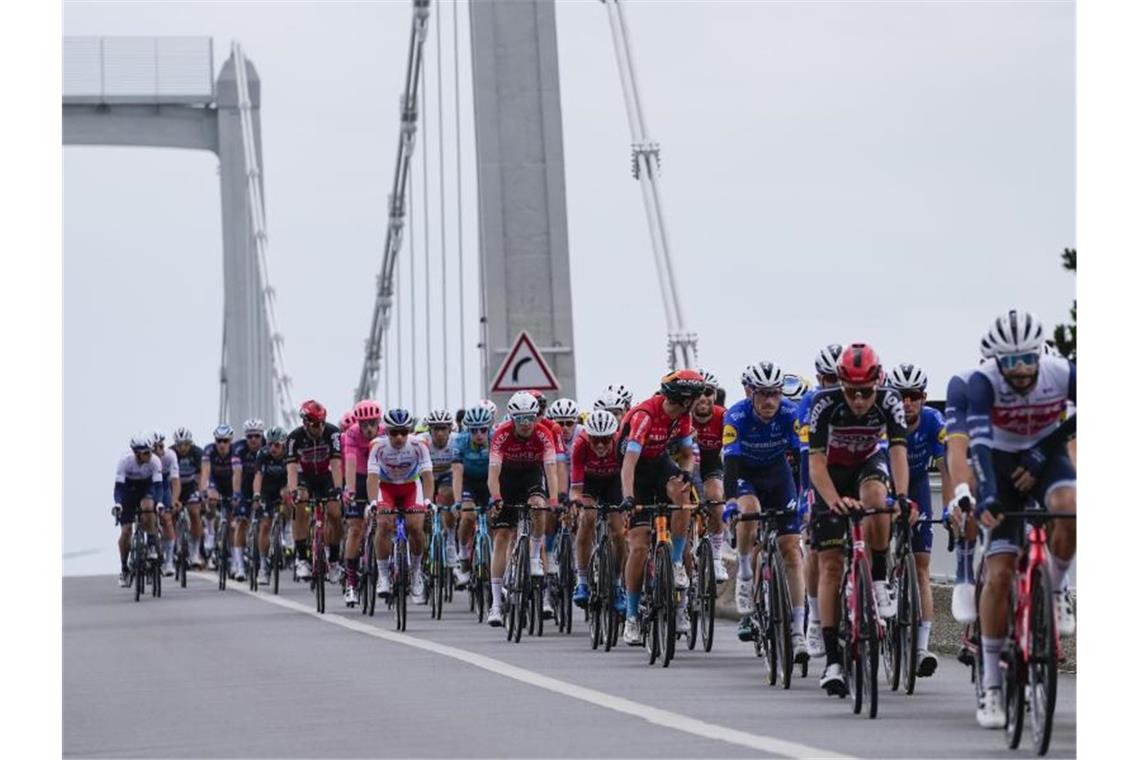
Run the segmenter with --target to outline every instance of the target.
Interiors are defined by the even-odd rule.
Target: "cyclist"
[[[560,431],[560,444],[564,464],[560,464],[560,480],[558,492],[563,508],[569,507],[570,455],[575,441],[581,431],[578,418],[579,410],[577,402],[573,399],[563,397],[551,403],[546,416]],[[546,521],[546,537],[545,544],[548,574],[557,573],[557,561],[555,555],[555,544],[559,520],[552,518]],[[568,515],[563,515],[561,519],[568,519]],[[549,583],[546,594],[550,593]]]
[[[603,410],[608,411],[613,414],[620,424],[627,410],[622,398],[614,391],[610,390],[606,390],[596,399],[593,405],[593,410]]]
[[[715,402],[720,383],[714,374],[702,369],[700,373],[705,381],[705,386],[700,397],[694,402],[691,413],[695,432],[694,438],[699,451],[699,469],[704,499],[711,501],[722,501],[725,495],[724,476],[724,464],[722,460],[723,435],[726,409]],[[728,575],[722,556],[724,538],[722,520],[723,506],[718,505],[711,508],[710,530],[715,531],[709,535],[712,550],[715,579],[718,583],[727,580]]]
[[[245,580],[245,573],[243,552],[252,506],[257,457],[264,444],[264,422],[259,419],[249,419],[244,422],[243,427],[244,440],[236,443],[233,448],[233,491],[238,495],[233,512],[234,541],[231,550],[232,564],[235,569],[234,578],[239,582]],[[250,568],[250,572],[256,572],[256,568]]]
[[[476,406],[467,410],[463,417],[464,431],[455,436],[453,443],[453,457],[451,466],[453,492],[460,494],[464,506],[488,507],[490,500],[487,479],[489,458],[488,437],[493,418],[491,410],[484,406]],[[456,572],[457,588],[465,588],[470,579],[471,563],[471,548],[476,522],[475,512],[463,512],[459,527],[459,550],[460,564]]]
[[[980,598],[984,691],[976,715],[979,724],[987,728],[1003,728],[1005,718],[1000,692],[1000,654],[1005,642],[1012,580],[1024,526],[1021,520],[1001,520],[1002,509],[1016,509],[1031,497],[1049,511],[1076,513],[1076,475],[1066,447],[1060,443],[1048,445],[1048,438],[1061,427],[1068,402],[1076,402],[1076,370],[1073,364],[1064,358],[1040,355],[1045,329],[1033,313],[1012,309],[995,319],[986,335],[994,353],[968,380],[970,451],[974,458],[978,487],[978,521],[990,533],[986,557],[986,580]],[[1076,551],[1075,521],[1061,520],[1051,524],[1049,567],[1054,589],[1057,630],[1063,635],[1071,635],[1076,628],[1065,576]]]
[[[692,455],[693,429],[690,409],[706,386],[704,378],[695,370],[683,369],[666,374],[662,379],[659,393],[631,408],[621,422],[619,450],[622,454],[621,481],[624,508],[665,503],[680,505],[688,503],[691,474],[694,464]],[[623,640],[629,646],[640,645],[642,638],[637,614],[646,560],[652,542],[649,511],[636,511],[629,520],[625,568],[626,612]],[[678,509],[671,523],[675,582],[678,588],[686,588],[688,580],[682,560],[688,523],[687,516]],[[679,453],[680,464],[667,454],[672,444]]]
[[[355,606],[359,601],[356,589],[360,551],[363,538],[363,515],[368,502],[367,479],[367,464],[371,443],[378,433],[381,416],[381,408],[374,400],[361,400],[350,413],[354,421],[343,430],[341,439],[345,473],[344,488],[342,495],[344,518],[347,524],[347,536],[345,546],[346,580],[344,595],[346,606]]]
[[[389,408],[382,417],[387,435],[377,437],[372,441],[368,459],[367,493],[372,507],[388,510],[404,509],[410,564],[413,602],[418,605],[426,604],[427,597],[422,568],[422,556],[424,544],[424,513],[426,509],[426,495],[434,492],[432,460],[426,442],[412,436],[415,421],[409,412],[401,408]],[[389,566],[392,550],[392,536],[395,530],[396,515],[387,513],[378,516],[375,549],[379,567],[377,595],[387,597],[391,592]]]
[[[261,562],[259,582],[264,585],[270,583],[269,544],[271,523],[282,502],[291,507],[293,501],[288,489],[288,468],[285,445],[287,437],[285,430],[278,426],[272,426],[265,433],[266,445],[258,451],[253,467],[252,500],[259,522],[259,551]]]
[[[810,504],[813,496],[809,472],[809,443],[808,426],[811,407],[818,389],[808,389],[799,402],[796,413],[800,442],[799,483],[801,521],[804,527],[804,540],[806,557],[804,565],[804,573],[808,611],[807,644],[809,655],[814,658],[824,656],[825,652],[819,615],[818,592],[819,569],[818,556],[810,539],[811,522],[809,518]],[[818,352],[814,362],[819,389],[837,386],[839,382],[837,364],[844,347],[839,344],[829,344]]]
[[[784,384],[782,390],[783,397],[790,402],[797,405],[811,388],[810,382],[806,377],[796,373],[785,373],[784,378]]]
[[[452,484],[452,473],[451,466],[454,459],[454,417],[451,411],[446,409],[438,409],[429,413],[425,420],[428,427],[428,433],[420,437],[428,446],[432,461],[435,492],[432,497],[432,502],[448,508],[442,516],[447,563],[458,581],[459,576],[456,572],[458,566],[455,536],[455,515],[450,511],[456,501],[455,493]]]
[[[230,503],[233,495],[233,468],[232,445],[234,431],[228,424],[222,423],[213,431],[214,443],[206,446],[203,453],[199,483],[201,487],[206,489],[206,500],[209,517],[206,524],[204,547],[210,569],[215,569],[213,550],[215,538],[212,518],[220,500]],[[227,531],[229,526],[223,526]]]
[[[567,454],[567,459],[569,462],[569,454],[577,437],[581,434],[582,429],[579,425],[579,408],[577,403],[574,399],[564,398],[557,399],[550,405],[547,416],[553,422],[559,425],[562,435],[563,446]]]
[[[899,509],[908,509],[909,473],[906,452],[906,425],[902,402],[894,390],[880,386],[881,366],[876,352],[866,343],[854,343],[844,349],[837,366],[841,387],[821,389],[815,396],[809,417],[810,477],[814,492],[812,507],[812,540],[819,557],[819,589],[820,611],[827,663],[819,684],[831,695],[847,696],[838,636],[840,582],[843,574],[848,512],[860,508],[881,509],[886,507],[888,478],[893,480]],[[889,517],[883,513],[866,518],[866,540],[870,550],[873,592],[880,617],[895,615],[895,604],[887,584],[887,557],[889,542]],[[885,432],[889,447],[890,471],[879,443]]]
[[[907,456],[909,468],[910,502],[916,505],[922,517],[928,519],[933,517],[928,469],[933,461],[936,465],[943,483],[951,482],[945,463],[946,426],[941,412],[925,405],[927,381],[926,373],[913,364],[903,363],[893,368],[888,377],[888,384],[901,396],[907,427]],[[921,603],[921,621],[918,628],[917,676],[924,677],[933,675],[939,661],[928,649],[933,613],[933,599],[930,581],[930,563],[933,544],[933,527],[930,522],[915,528],[912,534],[911,548],[914,555]]]
[[[606,387],[606,391],[614,393],[618,398],[623,408],[623,413],[628,412],[632,406],[633,398],[632,392],[628,387],[623,384],[611,384]],[[622,418],[622,415],[614,415],[619,417],[619,422]]]
[[[310,497],[324,502],[326,519],[323,532],[330,566],[328,580],[335,583],[340,581],[339,557],[340,521],[341,513],[339,500],[342,486],[341,450],[340,433],[337,427],[327,422],[327,409],[316,400],[307,400],[300,408],[301,425],[292,431],[286,438],[287,486],[295,501],[306,502]],[[295,544],[295,568],[299,579],[306,581],[311,578],[311,566],[306,559],[309,546],[309,522],[306,510],[293,508],[293,532]]]
[[[193,436],[189,428],[179,427],[173,433],[173,448],[178,460],[180,491],[179,497],[173,506],[176,511],[184,506],[189,510],[191,542],[191,555],[188,563],[197,568],[202,567],[202,558],[198,548],[203,535],[200,507],[198,477],[201,469],[203,450],[193,443]]]
[[[796,505],[797,489],[786,451],[798,452],[799,444],[794,406],[783,398],[784,376],[780,367],[772,362],[764,361],[747,366],[744,375],[752,396],[734,404],[726,413],[723,433],[725,464],[725,492],[729,501],[724,511],[725,519],[736,513],[756,514],[762,506],[769,510],[788,509],[790,513],[777,528],[779,552],[783,558],[792,608],[792,642],[795,662],[806,662],[809,656],[803,636],[804,608],[804,588],[800,546],[800,518]],[[736,580],[736,607],[742,617],[737,636],[744,641],[751,640],[757,633],[752,626],[754,565],[758,559],[752,552],[756,542],[757,522],[743,522],[736,525],[738,558]]]
[[[163,478],[163,494],[161,499],[164,504],[177,510],[181,493],[180,472],[178,459],[174,452],[165,449],[165,434],[156,431],[152,436],[152,452],[161,465]],[[163,542],[163,575],[169,577],[174,574],[173,559],[175,537],[172,512],[168,510],[161,515]]]
[[[510,544],[520,516],[515,506],[524,502],[532,506],[545,507],[551,498],[550,487],[558,483],[555,439],[546,427],[539,424],[540,402],[530,392],[519,391],[510,398],[507,405],[509,419],[494,430],[489,451],[488,487],[493,515],[490,527],[494,530],[491,570],[492,606],[487,622],[494,627],[502,626],[501,602],[503,580]],[[530,539],[531,574],[537,578],[543,575],[542,551],[543,534],[536,519]]]
[[[571,466],[570,495],[572,500],[591,506],[602,504],[615,506],[621,503],[621,461],[617,437],[619,422],[611,412],[604,410],[592,411],[583,426],[585,432],[576,439],[571,454]],[[574,604],[584,608],[589,598],[587,577],[596,521],[596,511],[583,509],[580,516],[576,538],[577,570],[577,584],[574,594]],[[625,521],[621,514],[613,513],[609,515],[610,534],[614,547],[615,567],[622,568],[625,555]],[[622,584],[618,582],[614,602],[620,612],[626,609],[625,594]]]
[[[131,437],[130,442],[131,453],[124,455],[117,463],[114,488],[114,512],[120,524],[118,544],[121,563],[119,582],[120,587],[128,587],[128,563],[132,526],[138,513],[142,512],[142,523],[147,535],[148,559],[157,558],[157,532],[154,511],[164,512],[162,465],[152,454],[153,436],[140,433]]]
[[[541,391],[531,389],[530,393],[538,400],[539,410],[536,425],[545,428],[555,445],[557,480],[543,484],[552,501],[557,493],[559,503],[564,507],[569,506],[568,486],[569,482],[568,453],[561,426],[546,415],[547,403],[545,396]],[[537,513],[532,516],[534,534],[543,537],[543,553],[545,557],[545,572],[549,575],[556,574],[558,570],[554,552],[554,543],[559,521],[553,515],[549,516],[545,513]],[[550,584],[546,584],[544,594],[543,607],[544,618],[550,619],[554,615]]]

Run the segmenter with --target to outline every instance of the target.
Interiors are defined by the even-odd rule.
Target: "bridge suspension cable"
[[[667,341],[668,366],[673,369],[696,366],[697,358],[697,333],[687,331],[676,283],[657,180],[660,169],[660,146],[649,138],[636,76],[628,29],[621,0],[602,0],[607,8],[610,27],[632,139],[632,170],[634,178],[640,182],[660,289],[664,305],[668,332]]]
[[[296,412],[291,395],[291,379],[286,372],[283,349],[283,338],[279,330],[275,312],[275,292],[269,282],[267,250],[268,240],[265,217],[265,210],[261,187],[261,175],[254,136],[248,78],[244,54],[239,43],[233,42],[232,47],[237,86],[239,118],[241,125],[252,233],[257,253],[257,283],[261,293],[270,335],[272,367],[259,369],[271,369],[278,405],[278,415],[282,424],[291,427],[297,425]],[[223,394],[226,385],[223,380]]]
[[[450,299],[448,290],[446,216],[445,192],[446,186],[444,159],[442,49],[442,13],[435,27],[436,67],[436,102],[439,190],[439,230],[441,269],[441,283],[440,298],[442,326],[441,343],[442,354],[443,404],[444,408],[450,408],[448,388],[450,382],[448,340],[449,327],[447,306]],[[425,300],[428,305],[430,310],[431,300]]]
[[[356,392],[356,401],[371,397],[375,392],[384,344],[384,335],[388,328],[394,293],[394,269],[403,233],[408,175],[414,149],[423,49],[430,9],[430,0],[413,0],[413,13],[404,88],[401,103],[401,125],[392,190],[389,196],[389,218],[380,273],[377,278],[377,293],[362,371]]]
[[[463,219],[462,144],[460,100],[458,0],[452,1],[454,84],[454,104],[456,145],[455,150],[456,160],[455,169],[457,193],[457,243],[459,307],[460,377],[460,403],[466,403],[467,385],[466,362],[467,345],[465,331],[466,320],[465,299],[466,279],[464,266],[463,247],[464,228]]]

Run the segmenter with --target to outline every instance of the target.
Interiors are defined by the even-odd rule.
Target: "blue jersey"
[[[945,457],[946,424],[941,413],[933,407],[923,406],[917,428],[907,436],[907,454],[909,469],[912,478],[926,475],[931,462]]]
[[[454,456],[454,461],[462,464],[465,478],[485,479],[488,473],[489,461],[489,438],[482,448],[476,448],[471,441],[471,434],[465,431],[453,436],[452,449]]]
[[[800,445],[795,409],[789,401],[782,401],[779,409],[772,419],[764,423],[754,411],[751,399],[743,399],[732,406],[725,414],[723,439],[725,457],[738,457],[744,467],[764,467],[786,461],[785,452],[789,449],[797,451]]]
[[[968,407],[968,385],[970,377],[975,370],[968,370],[956,374],[949,380],[946,393],[945,414],[945,423],[948,436],[957,435],[968,437],[967,419]]]
[[[799,435],[800,444],[799,447],[801,451],[807,452],[809,448],[808,437],[808,424],[810,415],[810,411],[816,394],[819,389],[813,388],[808,390],[798,404],[795,411],[797,431]]]

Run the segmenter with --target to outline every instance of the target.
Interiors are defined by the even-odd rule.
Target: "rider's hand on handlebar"
[[[846,515],[851,511],[861,509],[862,505],[859,500],[845,496],[841,496],[834,504],[829,505],[830,510],[835,513]]]
[[[620,506],[621,511],[629,511],[633,509],[635,505],[634,498],[629,496],[627,496],[622,499]]]
[[[726,524],[730,523],[734,516],[739,513],[739,507],[736,500],[732,499],[727,502],[722,514],[722,521]]]
[[[990,509],[998,503],[996,497],[989,497],[981,502],[978,507],[977,518],[980,524],[988,530],[992,529],[998,525],[1002,519],[1001,515],[995,516]]]

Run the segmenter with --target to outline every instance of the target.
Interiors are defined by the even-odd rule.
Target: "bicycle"
[[[865,543],[862,521],[865,517],[877,514],[894,514],[894,508],[855,509],[846,515],[849,524],[846,561],[841,584],[845,613],[839,617],[839,637],[842,648],[845,679],[849,690],[853,692],[853,712],[859,715],[866,700],[868,718],[878,717],[878,672],[880,644],[882,637],[882,622],[879,618],[871,580],[870,555]]]
[[[528,628],[528,635],[535,635],[536,626],[538,637],[543,635],[542,603],[544,578],[541,574],[533,578],[530,572],[530,543],[531,525],[530,512],[535,511],[550,511],[549,507],[532,506],[525,503],[516,505],[503,505],[502,509],[513,508],[518,511],[518,534],[515,539],[504,580],[504,616],[507,621],[507,640],[519,643],[523,627]]]
[[[310,523],[309,530],[311,538],[312,572],[310,579],[310,589],[314,592],[317,612],[321,614],[325,613],[325,583],[328,571],[324,542],[324,500],[310,497],[307,501],[303,502],[310,513]]]
[[[673,576],[672,543],[669,525],[671,512],[694,509],[688,505],[681,506],[665,503],[641,506],[651,512],[655,537],[654,545],[645,562],[642,593],[637,613],[651,666],[660,655],[663,667],[668,667],[675,653],[676,629],[676,610],[680,600]]]
[[[431,513],[431,534],[428,551],[426,580],[429,585],[428,593],[431,607],[431,617],[438,620],[442,618],[443,607],[448,582],[452,575],[448,566],[442,512],[448,508],[429,502],[428,507]]]
[[[279,591],[280,573],[284,566],[285,561],[284,530],[285,515],[284,511],[278,507],[274,513],[269,532],[269,561],[273,594],[277,595]]]
[[[141,514],[155,514],[154,510],[140,510],[137,511],[138,517],[132,526],[127,563],[129,586],[133,588],[136,602],[145,594],[145,586],[148,581],[152,584],[152,594],[156,597],[161,596],[161,562],[148,557],[149,542],[147,534],[141,524]],[[121,510],[117,507],[111,510],[116,526],[120,526]]]
[[[175,582],[179,583],[182,588],[186,588],[188,575],[190,567],[190,520],[187,509],[184,504],[178,511],[175,531],[176,537],[175,564]]]
[[[252,514],[247,524],[245,545],[243,549],[244,561],[246,566],[250,591],[258,591],[258,573],[260,568],[259,533],[259,527],[260,517],[256,506],[250,505]]]
[[[395,572],[391,577],[392,590],[387,599],[388,608],[395,608],[396,630],[401,631],[406,630],[407,618],[407,599],[410,589],[410,573],[405,515],[406,511],[402,506],[390,509],[377,510],[378,513],[389,514],[394,513],[396,517],[395,532],[393,540],[393,554],[389,561],[394,567]]]
[[[615,608],[616,590],[616,556],[609,533],[609,514],[622,512],[620,505],[599,504],[592,506],[580,505],[580,509],[594,509],[597,513],[593,542],[588,566],[587,579],[589,594],[586,611],[590,632],[591,648],[596,650],[601,643],[607,653],[616,643],[622,618],[621,613]]]
[[[795,663],[792,642],[792,603],[783,556],[779,548],[778,524],[794,511],[794,501],[791,506],[778,510],[762,510],[756,513],[740,514],[733,517],[729,543],[735,548],[736,543],[735,528],[736,523],[755,521],[761,523],[762,538],[757,543],[762,547],[760,563],[756,575],[758,580],[752,587],[753,611],[749,617],[756,656],[765,658],[768,685],[776,685],[778,681],[784,690],[789,688]],[[738,561],[751,561],[750,557],[740,557]]]
[[[903,513],[893,522],[892,529],[893,550],[889,555],[891,562],[888,571],[888,577],[894,597],[899,601],[896,615],[885,620],[885,635],[882,641],[881,649],[886,679],[892,691],[897,691],[901,682],[907,695],[913,694],[917,678],[918,632],[922,614],[916,563],[912,549],[913,530],[921,525],[941,521],[923,517],[911,525],[907,514]],[[912,509],[918,507],[912,503]]]
[[[361,613],[370,616],[374,616],[377,592],[378,572],[376,565],[375,548],[375,537],[378,530],[375,509],[369,506],[366,514],[363,544],[360,554],[359,569],[357,575],[357,590],[361,600]]]
[[[688,649],[693,650],[696,644],[698,632],[705,652],[711,651],[715,627],[717,590],[711,540],[708,533],[708,522],[711,517],[710,508],[724,505],[725,501],[704,501],[695,512],[692,527],[694,554],[696,565],[696,582],[690,584],[687,594],[688,602],[687,607],[690,620],[690,628],[687,639]]]
[[[460,511],[474,511],[476,515],[476,527],[474,536],[471,563],[471,579],[468,584],[469,609],[476,614],[477,623],[482,623],[490,606],[490,562],[492,553],[486,506],[461,507]]]
[[[229,573],[230,557],[230,542],[229,513],[230,497],[222,497],[219,501],[214,517],[215,542],[214,546],[216,570],[218,574],[218,590],[225,590]]]
[[[574,608],[573,599],[576,578],[574,568],[574,544],[573,515],[563,508],[557,508],[554,512],[560,516],[560,524],[555,539],[555,553],[558,568],[557,573],[550,575],[549,583],[554,611],[554,618],[560,633],[570,634],[572,630],[572,621]]]

